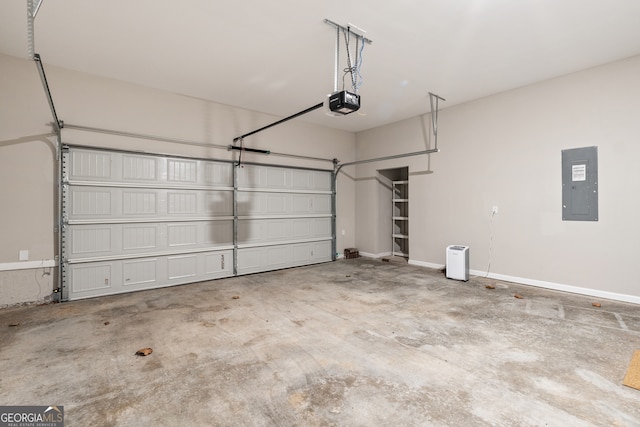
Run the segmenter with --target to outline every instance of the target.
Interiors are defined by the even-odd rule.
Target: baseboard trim
[[[28,261],[8,263],[0,263],[0,271],[22,270],[27,269],[45,268],[56,267],[57,265],[55,260],[41,260],[39,261]]]
[[[503,281],[539,287],[547,289],[578,294],[600,298],[636,304],[640,304],[640,296],[637,296],[581,287],[570,285],[527,278],[506,275],[494,273],[489,273],[487,277],[486,271],[470,270],[471,275],[481,276]]]
[[[359,255],[364,257],[373,258],[381,258],[386,256],[390,256],[393,254],[390,252],[385,252],[377,254],[370,253],[366,252],[359,252]]]
[[[493,279],[543,288],[553,290],[606,299],[636,304],[640,304],[640,296],[636,296],[611,292],[552,282],[495,273],[489,273],[488,276],[486,271],[474,270],[470,270],[468,274],[476,276],[486,277]],[[442,270],[446,265],[413,260],[409,260],[408,264],[412,265]]]
[[[409,265],[412,265],[424,267],[435,269],[440,269],[444,268],[444,264],[438,264],[420,261],[410,259],[408,262]]]

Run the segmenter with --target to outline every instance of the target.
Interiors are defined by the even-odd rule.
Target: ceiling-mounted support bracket
[[[41,81],[44,89],[54,122],[53,123],[55,131],[58,137],[58,143],[61,139],[61,130],[64,126],[63,121],[59,120],[55,108],[40,55],[35,52],[34,22],[43,0],[27,0],[27,9],[28,53],[29,59],[33,60],[36,64]]]
[[[34,60],[36,64],[49,105],[54,122],[53,122],[56,133],[60,138],[61,129],[64,127],[64,122],[58,119],[53,100],[46,77],[43,65],[39,54],[35,53],[34,56]]]
[[[365,31],[351,24],[347,24],[347,26],[340,25],[326,18],[323,22],[336,28],[336,37],[335,60],[334,64],[335,68],[334,79],[334,88],[333,93],[339,92],[340,57],[340,34],[342,31],[345,35],[345,39],[347,52],[347,56],[349,56],[349,46],[348,39],[352,36],[356,38],[356,53],[359,51],[357,45],[361,40],[364,48],[364,43],[372,44],[372,41],[364,36]],[[352,73],[352,82],[354,87],[354,91],[357,91],[357,87],[354,80],[354,76]]]
[[[433,93],[429,92],[430,102],[430,106],[432,125],[432,130],[434,138],[434,149],[436,150],[438,149],[437,142],[437,138],[438,130],[437,126],[438,124],[439,100],[446,101],[445,99]]]
[[[28,53],[28,59],[34,60],[35,51],[34,42],[35,37],[34,34],[34,21],[36,16],[43,1],[44,0],[27,0],[27,31]]]
[[[372,40],[365,37],[364,34],[359,34],[365,31],[349,23],[348,26],[343,26],[332,21],[328,19],[324,19],[324,22],[330,25],[335,27],[340,30],[349,32],[355,36],[355,37],[360,38],[366,43],[371,44]]]

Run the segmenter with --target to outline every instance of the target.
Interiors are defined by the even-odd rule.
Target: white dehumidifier
[[[469,279],[469,246],[452,245],[447,247],[446,252],[446,277],[452,279],[466,281]]]

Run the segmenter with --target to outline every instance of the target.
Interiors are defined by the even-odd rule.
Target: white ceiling
[[[441,108],[631,56],[640,54],[640,0],[293,0],[44,0],[35,21],[35,48],[46,63],[283,117],[288,116],[323,101],[334,88],[336,31],[324,19],[364,29],[373,43],[364,47],[361,85],[362,109],[357,113],[342,117],[329,117],[321,109],[296,119],[356,132],[428,112],[428,91],[448,99]],[[27,59],[27,8],[25,0],[2,0],[0,6],[0,52]]]

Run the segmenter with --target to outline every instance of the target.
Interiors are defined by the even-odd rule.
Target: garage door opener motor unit
[[[346,91],[341,91],[332,94],[329,98],[329,107],[332,112],[339,113],[344,115],[352,113],[360,109],[360,95]]]
[[[452,245],[447,247],[446,254],[446,277],[452,279],[466,281],[469,279],[469,246]]]

